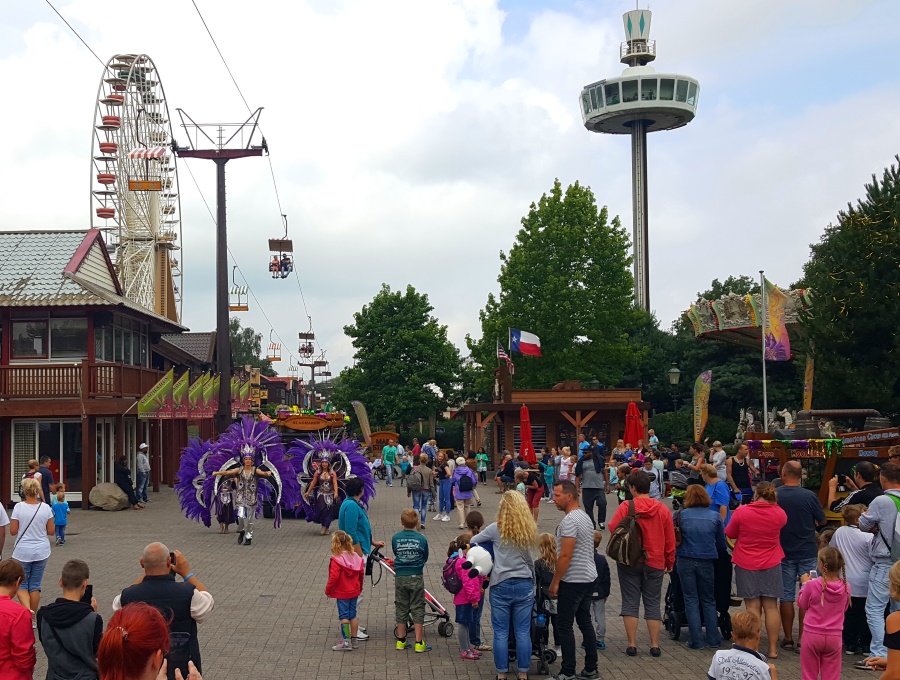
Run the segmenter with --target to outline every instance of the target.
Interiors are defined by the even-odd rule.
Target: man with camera
[[[840,513],[844,506],[849,505],[861,504],[868,507],[875,498],[883,494],[882,488],[879,482],[879,474],[878,469],[872,462],[862,461],[855,466],[851,475],[836,475],[829,480],[829,484],[827,505],[832,512]],[[844,486],[852,492],[843,499],[836,499],[836,495],[839,485]]]
[[[203,623],[214,607],[214,600],[211,594],[193,573],[187,560],[180,551],[170,552],[166,546],[159,542],[149,544],[144,550],[140,563],[145,572],[132,585],[126,588],[113,600],[113,609],[117,610],[133,602],[143,602],[158,608],[169,622],[169,628],[173,636],[173,652],[175,652],[176,639],[183,639],[186,645],[185,671],[188,658],[202,674],[199,643],[197,635],[197,624]],[[182,577],[182,582],[176,582],[175,575]]]

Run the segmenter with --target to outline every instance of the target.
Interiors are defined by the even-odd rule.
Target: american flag
[[[510,375],[515,375],[515,367],[512,361],[498,340],[497,345],[497,358],[506,361],[508,369]]]

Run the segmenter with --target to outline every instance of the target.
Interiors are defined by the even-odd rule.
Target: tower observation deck
[[[633,234],[635,300],[641,308],[650,311],[649,281],[647,157],[647,133],[682,127],[694,119],[699,93],[699,83],[695,78],[673,73],[658,73],[648,65],[656,59],[656,42],[650,39],[651,11],[638,9],[626,12],[623,17],[626,39],[620,50],[620,61],[627,66],[620,76],[601,80],[584,87],[581,93],[580,101],[584,126],[591,132],[630,135],[632,144]]]

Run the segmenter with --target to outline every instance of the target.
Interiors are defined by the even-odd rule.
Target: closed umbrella
[[[520,412],[520,455],[531,465],[535,465],[537,461],[532,438],[532,431],[529,411],[526,405],[522,405]]]
[[[625,443],[636,447],[639,440],[645,439],[643,423],[641,417],[640,411],[634,402],[630,402],[626,411],[624,439]]]

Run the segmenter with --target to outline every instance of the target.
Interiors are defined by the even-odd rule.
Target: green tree
[[[837,215],[837,224],[828,225],[820,242],[812,246],[812,255],[804,270],[804,283],[812,289],[812,306],[803,323],[815,348],[816,362],[814,403],[815,407],[873,407],[894,418],[900,414],[900,336],[897,332],[897,321],[900,317],[900,172],[896,164],[886,168],[880,181],[873,174],[871,183],[865,185],[865,197]]]
[[[483,336],[477,341],[467,336],[467,345],[474,361],[481,367],[480,379],[474,387],[476,392],[489,395],[493,369],[496,365],[496,344],[498,340],[507,348],[508,328],[526,329],[541,337],[542,358],[513,356],[516,366],[515,385],[524,388],[548,388],[557,382],[568,379],[597,380],[603,385],[616,385],[641,356],[643,348],[629,341],[628,333],[637,313],[633,305],[633,280],[629,267],[628,238],[617,217],[610,221],[606,207],[598,209],[592,190],[576,182],[564,191],[557,179],[551,191],[530,207],[509,253],[500,252],[499,298],[490,293],[485,308],[479,313]]]
[[[447,328],[430,315],[433,310],[426,295],[418,293],[409,285],[404,292],[392,290],[384,283],[378,294],[354,316],[354,323],[344,327],[344,333],[351,338],[355,351],[355,365],[342,371],[334,396],[335,402],[349,412],[351,399],[365,403],[372,428],[377,426],[410,424],[442,410],[451,402],[458,388],[460,361],[458,349],[447,339]]]
[[[271,363],[261,356],[263,335],[258,333],[251,327],[242,327],[239,317],[231,317],[229,323],[230,339],[233,367],[237,368],[248,365],[255,368],[259,368],[262,375],[270,377],[278,375],[273,369]]]

